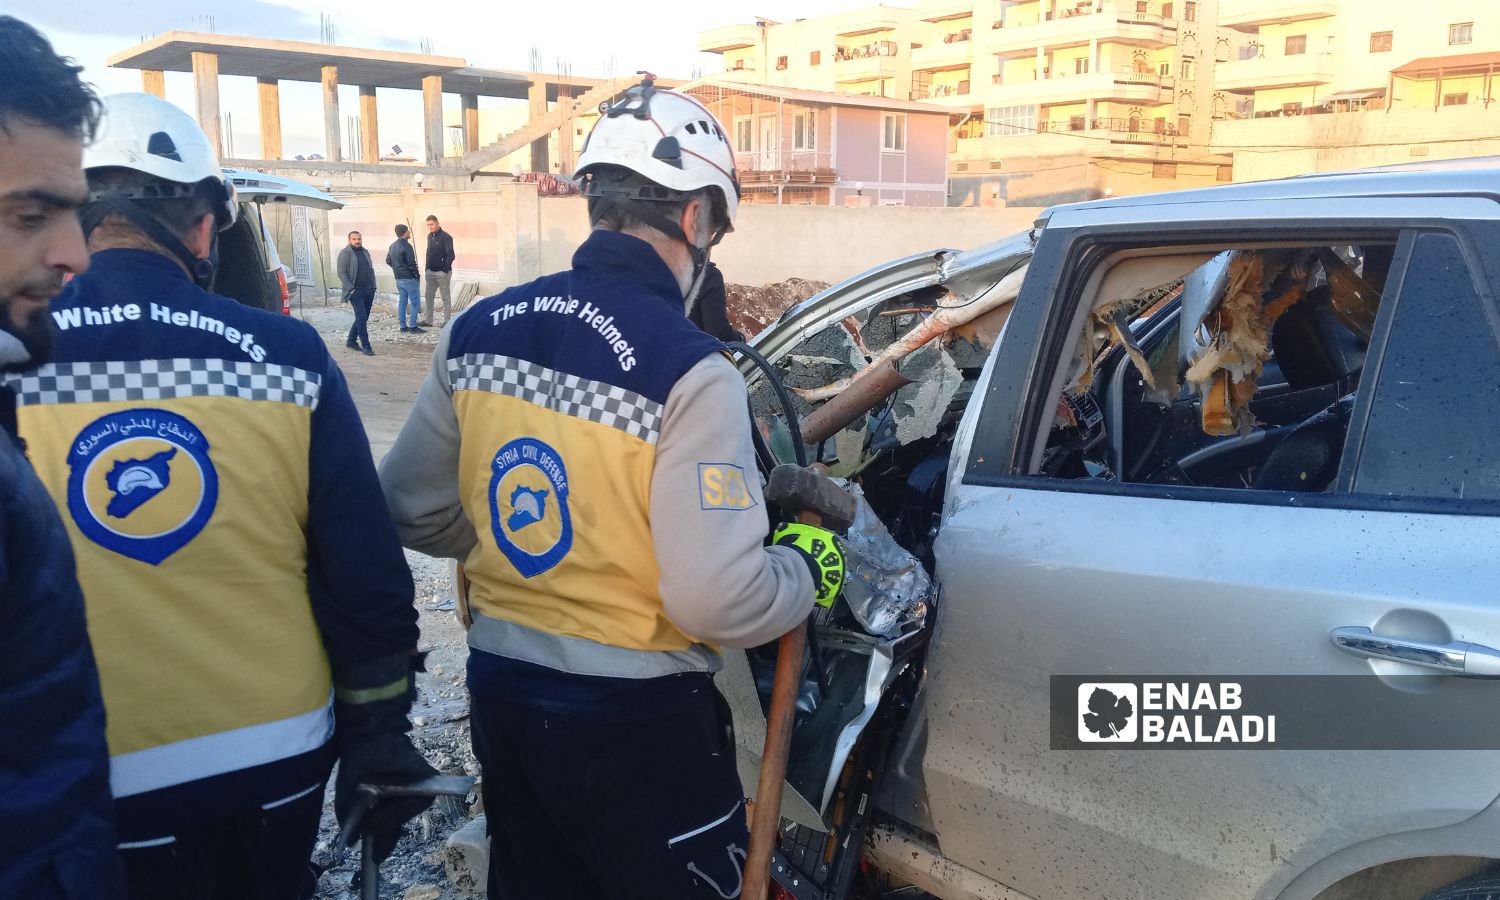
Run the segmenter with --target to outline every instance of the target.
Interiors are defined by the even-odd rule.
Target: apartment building
[[[786,23],[764,20],[702,32],[699,50],[722,54],[725,71],[713,77],[745,83],[780,85],[926,102],[949,109],[949,204],[1035,206],[1106,195],[1195,186],[1227,178],[1229,159],[1210,153],[1215,64],[1232,57],[1244,36],[1215,25],[1216,0],[930,0],[913,7],[878,7]]]
[[[1236,178],[1260,178],[1363,166],[1500,153],[1500,104],[1495,103],[1495,73],[1500,70],[1500,5],[1488,0],[1428,0],[1417,7],[1394,0],[1220,0],[1220,22],[1245,37],[1234,59],[1218,68],[1217,89],[1233,99],[1212,137],[1215,150],[1234,154]]]

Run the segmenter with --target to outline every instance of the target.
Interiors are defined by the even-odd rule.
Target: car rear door
[[[1384,835],[1457,824],[1488,807],[1500,792],[1500,752],[1487,750],[1051,749],[1051,675],[1191,681],[1250,675],[1379,675],[1388,699],[1415,691],[1435,709],[1488,711],[1500,704],[1500,682],[1440,676],[1398,681],[1423,669],[1341,653],[1329,639],[1334,629],[1361,627],[1391,639],[1500,646],[1499,584],[1500,502],[1500,347],[1497,323],[1496,207],[1489,199],[1455,197],[1175,204],[1133,209],[1059,211],[1047,227],[989,376],[961,480],[950,491],[936,551],[943,601],[928,667],[928,744],[924,766],[936,836],[946,857],[1033,896],[1172,898],[1311,896],[1307,878],[1282,893],[1300,872],[1344,849]],[[1400,236],[1335,487],[1317,496],[1050,478],[1028,473],[1055,406],[1068,336],[1101,240],[1195,244],[1335,236],[1374,227]]]

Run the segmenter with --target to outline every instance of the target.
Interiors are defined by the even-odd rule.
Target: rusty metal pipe
[[[857,376],[845,390],[827,401],[801,420],[801,431],[804,442],[810,446],[826,440],[878,405],[896,391],[914,381],[897,370],[897,360],[886,360]]]

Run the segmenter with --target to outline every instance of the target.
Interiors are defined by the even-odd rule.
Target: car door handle
[[[1442,673],[1458,677],[1481,678],[1500,678],[1500,651],[1490,647],[1466,642],[1439,643],[1375,634],[1369,627],[1338,627],[1330,633],[1331,642],[1339,649],[1356,656],[1400,662],[1434,669]]]

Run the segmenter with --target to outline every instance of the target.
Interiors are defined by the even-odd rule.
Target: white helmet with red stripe
[[[598,193],[598,186],[587,177],[596,166],[617,166],[632,171],[648,181],[674,192],[690,192],[711,187],[721,194],[726,221],[718,224],[730,231],[739,203],[740,191],[733,150],[720,123],[704,105],[689,95],[654,87],[654,76],[643,72],[643,82],[627,91],[619,101],[601,106],[601,116],[585,144],[574,179],[581,180],[584,194]],[[642,187],[638,200],[673,198],[645,196],[649,188]]]

